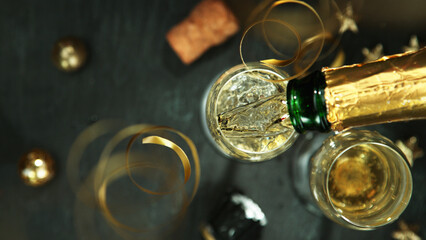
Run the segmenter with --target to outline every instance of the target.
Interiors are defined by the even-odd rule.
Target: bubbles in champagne
[[[265,78],[270,79],[282,79],[275,72],[257,69],[242,72],[231,78],[223,87],[218,95],[217,104],[219,131],[226,137],[230,144],[239,149],[248,152],[265,152],[273,150],[285,144],[294,131],[288,117],[288,113],[286,103],[286,82],[274,83],[262,80]]]
[[[332,202],[335,207],[346,214],[365,215],[371,210],[380,208],[388,197],[387,190],[389,182],[390,168],[385,155],[373,146],[364,144],[353,147],[344,152],[333,165],[330,171],[328,179],[328,190]]]

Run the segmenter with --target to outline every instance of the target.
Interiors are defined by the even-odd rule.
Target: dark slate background
[[[392,231],[398,227],[396,223],[374,231],[360,232],[343,228],[324,218],[315,216],[306,211],[293,193],[289,171],[289,160],[292,150],[273,160],[258,164],[245,164],[224,158],[208,142],[201,128],[199,117],[199,105],[203,93],[213,77],[223,70],[240,63],[238,52],[239,34],[224,44],[210,50],[200,59],[189,67],[183,66],[168,46],[164,37],[167,31],[186,16],[198,0],[129,1],[91,0],[60,1],[54,0],[39,1],[1,0],[0,6],[0,239],[86,239],[76,232],[74,211],[75,197],[67,181],[65,170],[65,162],[70,146],[79,132],[98,119],[111,118],[121,118],[130,123],[146,123],[171,126],[187,134],[196,143],[201,160],[202,176],[200,188],[190,208],[180,232],[171,239],[200,239],[198,227],[201,222],[206,220],[217,199],[230,186],[241,189],[261,206],[270,222],[263,231],[263,239],[390,239]],[[421,43],[426,40],[426,21],[424,17],[425,1],[412,0],[401,2],[363,2],[363,16],[359,18],[359,34],[344,33],[341,44],[347,56],[346,64],[363,61],[362,47],[372,48],[378,43],[383,43],[385,54],[400,53],[402,45],[407,45],[411,35],[416,33]],[[32,147],[41,147],[51,152],[57,162],[58,172],[54,180],[42,188],[33,188],[23,185],[17,173],[17,163],[20,156]],[[55,69],[50,59],[51,49],[56,39],[69,35],[80,37],[89,45],[90,59],[84,69],[74,74],[66,74]],[[414,190],[410,204],[400,218],[420,226],[420,236],[426,239],[426,156],[416,161],[413,171]],[[374,128],[393,140],[407,138],[414,135],[419,136],[421,148],[426,149],[426,120],[383,125]],[[101,235],[109,229],[99,228],[95,234]],[[112,239],[119,238],[112,234],[108,236]]]

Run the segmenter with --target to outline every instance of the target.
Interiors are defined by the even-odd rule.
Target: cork
[[[234,15],[222,0],[202,0],[191,12],[188,17],[168,31],[166,36],[167,40],[172,48],[184,64],[189,65],[201,56],[207,50],[212,47],[220,44],[236,33],[239,29],[238,21]]]

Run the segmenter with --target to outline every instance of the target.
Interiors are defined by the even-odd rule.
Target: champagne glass
[[[286,119],[278,123],[265,123],[264,120],[274,119],[274,117],[264,117],[269,115],[274,116],[283,112],[281,108],[286,108],[286,91],[287,81],[276,82],[264,81],[267,80],[281,80],[286,78],[288,74],[263,63],[249,63],[238,65],[226,71],[218,77],[208,89],[202,102],[201,109],[201,118],[206,134],[216,148],[226,156],[252,162],[264,161],[272,158],[282,153],[290,147],[297,137],[297,134],[292,125],[288,116],[278,116]],[[244,126],[244,129],[227,128],[222,128],[221,115],[232,116],[227,124],[237,127]],[[275,96],[279,96],[281,98],[276,100],[276,104],[270,104],[266,106],[262,106],[262,102],[270,99]],[[262,128],[261,134],[255,131],[250,130]],[[250,110],[254,107],[256,107],[256,112]],[[266,125],[267,129],[262,129]]]
[[[395,221],[405,209],[411,197],[412,189],[412,181],[410,169],[405,156],[393,142],[376,132],[364,130],[350,130],[328,137],[321,145],[324,135],[308,136],[297,147],[292,163],[292,171],[294,183],[294,188],[302,201],[310,211],[323,214],[340,225],[357,230],[371,230]]]

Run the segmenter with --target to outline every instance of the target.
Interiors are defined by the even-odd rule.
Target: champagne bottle
[[[267,224],[267,220],[265,215],[257,203],[256,203],[250,198],[238,191],[234,191],[227,194],[220,202],[213,213],[211,219],[200,227],[201,234],[204,240],[257,240],[261,239],[262,231]]]
[[[385,57],[378,60],[364,64],[357,64],[335,68],[324,68],[320,71],[312,74],[303,79],[290,81],[287,90],[287,98],[290,116],[293,125],[297,131],[313,130],[326,131],[331,130],[340,131],[350,127],[426,118],[426,48],[419,51]]]
[[[392,122],[426,118],[426,47],[418,51],[405,53],[384,57],[376,61],[333,68],[324,68],[303,78],[289,81],[287,87],[287,96],[282,103],[286,105],[279,114],[280,118],[274,119],[269,119],[265,122],[269,124],[273,123],[288,126],[289,118],[295,130],[300,133],[307,131],[314,130],[325,132],[332,130],[341,131],[347,128]],[[248,112],[252,115],[256,115],[256,104],[251,104],[232,112],[235,117],[239,112]],[[226,112],[217,116],[221,122],[230,123],[234,126],[238,125]],[[261,136],[263,130],[250,127],[250,136],[256,134]],[[240,126],[233,128],[244,138],[245,132],[240,130],[248,127]],[[283,100],[283,96],[277,95],[267,100],[272,102],[277,99]],[[278,135],[281,128],[275,127]],[[226,123],[220,127],[226,129]],[[266,103],[262,103],[264,109]],[[268,135],[272,134],[269,129]]]

